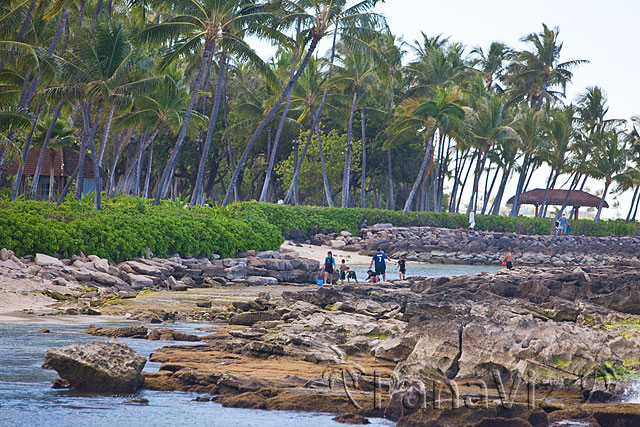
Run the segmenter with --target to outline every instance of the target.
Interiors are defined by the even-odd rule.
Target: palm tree
[[[355,47],[366,45],[366,41],[377,37],[377,31],[387,26],[382,16],[371,11],[379,0],[363,0],[350,7],[345,0],[282,0],[277,3],[282,5],[285,12],[281,22],[283,26],[299,25],[300,35],[308,44],[307,51],[296,71],[290,79],[279,99],[260,124],[248,142],[236,166],[228,189],[223,202],[225,206],[229,204],[237,179],[249,153],[259,136],[288,96],[294,85],[306,68],[320,41],[329,35],[341,35],[342,42]],[[315,118],[316,125],[320,115],[316,113]]]
[[[163,58],[160,65],[161,69],[179,58],[190,57],[193,51],[200,51],[200,65],[191,87],[191,98],[187,107],[182,127],[161,178],[154,204],[158,204],[165,195],[168,187],[170,177],[173,173],[186,136],[189,123],[199,92],[203,87],[203,82],[207,77],[217,48],[227,53],[229,49],[236,50],[247,58],[255,59],[257,64],[261,63],[255,54],[246,44],[242,37],[248,34],[257,33],[260,25],[270,17],[263,4],[241,0],[194,0],[186,2],[178,2],[171,0],[158,0],[159,4],[169,9],[174,14],[164,21],[151,24],[140,33],[140,39],[150,42],[175,41]],[[212,115],[205,145],[198,174],[202,175],[209,146],[219,107],[222,84],[217,84]],[[202,183],[201,178],[194,189],[198,191]],[[218,81],[224,73],[224,67],[221,68]]]
[[[76,197],[79,198],[83,189],[82,181],[85,156],[90,150],[93,163],[96,190],[95,203],[95,210],[101,209],[101,177],[97,150],[93,143],[104,107],[109,102],[128,102],[130,96],[149,89],[158,81],[157,77],[144,77],[134,81],[129,80],[130,71],[134,64],[135,52],[124,29],[118,25],[100,25],[94,33],[75,41],[72,52],[65,56],[62,66],[66,82],[49,89],[51,93],[66,99],[71,99],[79,102],[82,115],[82,126],[80,157],[77,174],[80,178],[76,187]],[[64,190],[60,202],[64,201]],[[74,181],[70,178],[68,186]]]
[[[346,92],[352,94],[348,116],[347,133],[345,156],[345,163],[343,175],[342,196],[342,207],[349,207],[350,187],[352,139],[353,131],[353,120],[357,105],[358,99],[365,87],[376,77],[374,65],[370,56],[358,51],[347,51],[340,55],[342,64],[336,67],[336,75],[334,84],[338,86],[345,86]],[[361,202],[364,208],[365,199],[364,186],[366,174],[366,147],[363,134],[362,147],[363,148],[362,155],[362,194]],[[365,127],[364,118],[364,113],[362,113],[362,126]]]
[[[465,112],[460,105],[460,96],[443,89],[438,89],[434,98],[423,103],[411,98],[404,101],[400,106],[400,111],[398,117],[391,130],[394,137],[393,141],[413,141],[417,136],[421,138],[424,149],[424,157],[416,179],[408,196],[403,211],[406,216],[409,212],[418,187],[428,166],[432,151],[434,135],[438,127],[446,133],[464,127],[463,121],[465,117]]]
[[[500,95],[490,94],[488,93],[478,98],[472,97],[472,107],[465,109],[466,115],[465,119],[471,130],[472,139],[475,141],[475,145],[479,152],[475,171],[471,199],[467,211],[476,213],[480,177],[484,171],[486,161],[495,143],[508,139],[517,140],[517,135],[505,116],[506,100]]]
[[[590,166],[587,170],[587,174],[594,178],[604,180],[604,188],[600,203],[594,222],[599,221],[608,191],[612,182],[625,178],[623,174],[627,165],[627,160],[628,156],[627,149],[627,141],[622,131],[614,128],[609,130],[601,129],[595,132],[593,140],[595,144],[595,148]]]
[[[539,111],[542,107],[545,100],[552,100],[564,95],[567,84],[573,76],[571,69],[589,61],[583,60],[576,60],[560,62],[560,56],[563,45],[558,39],[559,31],[558,27],[551,29],[544,24],[541,33],[532,33],[523,37],[521,41],[531,46],[533,50],[524,50],[516,53],[513,61],[508,68],[508,72],[505,76],[505,81],[511,86],[508,90],[511,94],[511,99],[524,99],[533,108]]]
[[[499,92],[503,91],[502,87],[497,83],[504,77],[506,70],[506,63],[512,55],[512,50],[505,44],[498,42],[492,42],[489,47],[489,50],[485,53],[481,47],[475,47],[470,53],[475,56],[472,62],[475,67],[480,71],[485,81],[487,89],[490,91],[495,90]]]
[[[534,156],[543,140],[543,127],[539,121],[545,120],[544,112],[540,112],[523,105],[519,114],[514,124],[514,128],[518,134],[520,143],[520,150],[523,154],[522,163],[520,167],[520,173],[516,189],[515,198],[510,215],[515,217],[518,216],[520,206],[519,199],[525,185],[525,181]]]

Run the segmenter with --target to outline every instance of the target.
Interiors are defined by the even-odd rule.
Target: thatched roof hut
[[[580,207],[599,207],[601,201],[600,197],[578,190],[549,190],[547,198],[547,205],[562,206],[567,198],[567,206],[574,207],[575,219],[578,219],[578,211]],[[545,189],[535,189],[520,194],[519,205],[530,204],[535,206],[537,216],[539,206],[543,205],[545,194]],[[515,195],[507,201],[507,205],[513,205],[515,199]],[[609,204],[605,201],[603,207],[608,208]]]

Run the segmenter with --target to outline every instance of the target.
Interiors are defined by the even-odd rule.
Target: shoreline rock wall
[[[514,258],[516,264],[533,266],[540,265],[565,266],[572,265],[608,265],[619,263],[640,267],[640,237],[628,236],[614,236],[602,237],[580,236],[520,235],[513,233],[488,232],[428,227],[394,227],[390,224],[377,224],[369,228],[362,229],[358,237],[346,232],[314,235],[310,242],[316,244],[325,244],[337,249],[371,255],[379,248],[384,249],[387,254],[395,258],[404,254],[409,261],[443,264],[499,265],[507,251],[514,250],[516,254]]]

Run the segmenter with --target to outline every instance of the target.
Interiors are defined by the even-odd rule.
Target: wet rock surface
[[[196,347],[172,346],[157,350],[150,360],[162,363],[159,373],[145,374],[146,388],[193,391],[217,395],[222,405],[248,408],[323,411],[371,417],[383,415],[404,425],[551,425],[543,402],[561,402],[565,411],[580,404],[583,412],[565,413],[574,417],[631,420],[640,410],[628,415],[613,415],[620,404],[612,403],[589,410],[602,397],[618,403],[640,361],[640,318],[635,316],[636,300],[640,291],[640,274],[634,267],[528,268],[472,275],[355,286],[331,286],[285,291],[276,297],[234,302],[229,320],[218,318],[216,331]],[[529,385],[534,384],[536,408],[527,406]],[[487,386],[486,409],[479,397],[479,383]],[[445,409],[432,410],[439,395]],[[516,403],[511,409],[507,397]]]

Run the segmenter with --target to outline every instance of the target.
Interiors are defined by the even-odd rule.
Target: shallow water
[[[51,381],[57,377],[55,371],[41,369],[46,349],[76,343],[86,343],[102,339],[82,333],[89,325],[69,322],[57,322],[53,324],[38,323],[26,324],[0,324],[0,426],[46,425],[59,426],[175,426],[179,425],[202,426],[248,426],[265,427],[341,425],[332,421],[333,415],[279,411],[267,411],[227,408],[212,402],[193,402],[197,394],[180,392],[142,391],[133,395],[84,395],[65,390],[51,390]],[[160,341],[121,339],[139,353],[147,356],[156,349],[171,343]],[[171,324],[171,328],[195,334],[207,334],[196,329],[204,324]],[[131,399],[148,398],[149,405],[126,404]],[[371,419],[372,425],[385,426],[394,425],[387,420]],[[99,322],[101,326],[123,326],[132,322]],[[144,371],[156,371],[160,365],[148,363]],[[41,328],[48,328],[52,332],[48,334],[36,332]]]
[[[488,272],[493,273],[504,267],[497,266],[473,265],[457,265],[435,264],[422,264],[407,262],[407,277],[428,277],[455,276],[473,274],[483,272]],[[347,264],[350,268],[356,272],[358,280],[364,280],[367,276],[367,271],[369,268],[369,264]],[[386,274],[386,280],[399,280],[399,273],[396,262],[387,263]],[[342,259],[335,259],[338,265],[338,269]]]

